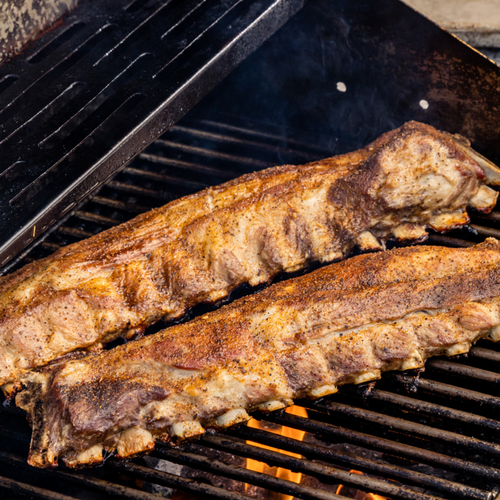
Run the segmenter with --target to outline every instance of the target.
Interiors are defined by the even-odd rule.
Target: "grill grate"
[[[30,432],[23,413],[10,406],[0,413],[0,462],[3,466],[0,481],[3,498],[17,498],[104,499],[111,495],[124,498],[153,499],[159,493],[167,497],[183,498],[180,492],[189,492],[191,498],[219,498],[233,500],[270,497],[270,491],[303,499],[337,499],[351,487],[393,499],[426,500],[445,498],[493,500],[500,495],[500,434],[498,384],[500,377],[500,347],[483,340],[467,358],[428,361],[425,373],[387,373],[377,385],[345,386],[337,395],[315,402],[301,401],[297,404],[307,409],[309,419],[284,412],[254,416],[263,423],[263,428],[240,427],[218,435],[209,435],[180,449],[172,449],[160,443],[150,456],[123,463],[110,457],[102,468],[77,471],[62,468],[52,471],[38,471],[25,464]],[[223,182],[243,173],[281,163],[300,163],[327,156],[329,152],[289,138],[285,148],[281,143],[280,134],[263,126],[258,132],[222,123],[197,120],[196,115],[187,117],[160,138],[99,189],[96,195],[82,204],[8,266],[8,271],[52,253],[55,249],[129,219],[138,213],[209,185]],[[499,211],[487,217],[473,219],[473,230],[456,231],[449,236],[431,235],[430,242],[461,246],[483,240],[489,231],[496,230]],[[303,473],[301,483],[246,469],[247,458],[263,462],[269,467],[280,467]],[[272,433],[278,425],[305,431],[304,441]],[[278,453],[269,447],[285,450],[304,458]]]

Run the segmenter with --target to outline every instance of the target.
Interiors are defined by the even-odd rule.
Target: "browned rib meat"
[[[30,372],[22,378],[24,389],[17,397],[16,403],[27,411],[34,429],[29,463],[40,467],[55,466],[59,456],[70,466],[102,462],[103,447],[122,458],[153,449],[155,440],[184,439],[202,434],[205,428],[220,428],[249,419],[247,411],[258,408],[271,411],[292,404],[293,399],[301,397],[320,397],[336,392],[338,386],[347,383],[359,383],[379,378],[382,371],[422,367],[426,358],[440,354],[454,355],[468,351],[472,342],[487,335],[496,341],[500,336],[500,243],[492,239],[468,250],[437,247],[416,247],[360,256],[326,267],[308,275],[281,283],[204,316],[103,353]]]
[[[497,193],[483,184],[497,172],[461,141],[425,125],[413,122],[385,135],[364,150],[303,166],[286,166],[248,175],[228,183],[176,201],[90,239],[62,249],[53,256],[27,267],[0,282],[0,384],[17,380],[20,374],[33,367],[41,366],[66,353],[124,336],[140,333],[146,326],[160,319],[179,317],[197,302],[217,302],[245,281],[253,285],[266,282],[279,272],[298,270],[312,261],[326,262],[341,259],[357,244],[364,250],[381,249],[388,238],[419,241],[427,238],[426,227],[445,230],[468,222],[466,206],[489,212],[495,204]]]

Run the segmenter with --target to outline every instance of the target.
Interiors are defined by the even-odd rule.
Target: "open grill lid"
[[[171,126],[301,7],[304,0],[135,0],[85,1],[54,28],[0,67],[0,232],[2,236],[0,247],[0,265],[4,264],[119,168]]]

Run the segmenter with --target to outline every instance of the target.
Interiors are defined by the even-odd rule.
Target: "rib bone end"
[[[478,191],[469,201],[469,206],[479,211],[479,212],[488,213],[493,209],[496,203],[498,195],[498,192],[492,189],[487,186],[481,186]]]
[[[27,461],[29,465],[36,467],[43,468],[50,468],[58,466],[58,461],[56,456],[51,449],[41,452],[36,452],[30,451]]]
[[[291,400],[286,402],[278,400],[272,400],[261,404],[258,406],[258,410],[265,412],[270,412],[279,410],[284,408],[293,404]]]
[[[500,325],[497,325],[491,329],[488,336],[492,341],[496,342],[500,340]]]
[[[381,371],[376,369],[377,370],[371,370],[352,377],[352,378],[349,379],[349,382],[355,384],[359,384],[371,381],[380,379],[381,377]]]
[[[218,417],[215,421],[215,427],[220,428],[224,428],[241,423],[245,422],[251,419],[251,418],[245,409],[237,409],[231,410]]]
[[[398,226],[393,230],[393,234],[397,241],[404,242],[408,241],[415,242],[421,242],[427,240],[428,234],[424,227],[416,224],[406,223],[408,224],[402,224]]]
[[[100,444],[96,444],[90,448],[80,453],[68,454],[68,456],[64,458],[64,462],[68,467],[73,468],[85,466],[90,466],[102,463],[103,461],[103,446]]]
[[[446,349],[444,352],[447,356],[453,356],[461,354],[468,353],[470,349],[471,345],[469,342],[463,342],[454,345]]]
[[[327,384],[329,385],[322,385],[324,386],[317,387],[309,391],[309,396],[313,397],[314,398],[320,398],[338,392],[338,390],[337,386]]]
[[[199,422],[195,421],[186,421],[182,422],[174,423],[170,428],[170,434],[174,437],[178,438],[182,440],[187,439],[192,439],[200,436],[204,434],[205,430]]]
[[[127,458],[142,452],[151,451],[155,445],[155,441],[151,433],[145,429],[138,427],[133,427],[124,431],[121,435],[117,445],[117,458]]]
[[[490,185],[500,185],[500,168],[492,162],[486,158],[470,147],[461,144],[463,150],[465,150],[468,155],[479,164],[485,175],[487,183]]]
[[[363,231],[358,237],[356,242],[360,250],[364,252],[385,250],[385,248],[373,234],[369,231]]]
[[[424,365],[424,360],[418,350],[415,350],[410,357],[403,362],[400,367],[399,370],[408,370],[422,368]]]
[[[466,211],[462,210],[458,210],[456,211],[439,214],[431,218],[429,225],[431,228],[439,232],[449,231],[455,228],[458,228],[470,222],[470,219]]]

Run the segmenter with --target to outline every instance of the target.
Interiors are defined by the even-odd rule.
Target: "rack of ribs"
[[[171,320],[183,316],[194,304],[218,302],[244,282],[254,286],[269,282],[277,273],[297,271],[315,261],[326,263],[343,259],[356,246],[364,251],[383,249],[388,239],[417,242],[427,239],[426,228],[443,231],[468,223],[467,206],[486,213],[495,206],[497,193],[485,184],[499,184],[499,169],[472,150],[465,139],[442,132],[422,123],[410,122],[386,134],[362,150],[301,166],[283,166],[247,175],[227,183],[175,201],[84,241],[71,245],[0,280],[0,384],[6,392],[14,391],[22,373],[76,350],[94,350],[119,336],[128,338],[140,336],[145,327],[161,319]]]
[[[16,396],[16,404],[26,410],[33,430],[29,464],[40,467],[56,466],[59,458],[72,467],[103,462],[103,451],[125,458],[154,449],[156,440],[172,442],[201,436],[207,428],[219,429],[248,420],[250,410],[272,411],[291,405],[296,398],[319,398],[336,392],[339,385],[377,380],[383,371],[421,368],[426,358],[440,354],[453,355],[467,352],[473,342],[482,337],[500,339],[500,242],[490,238],[483,244],[465,249],[419,246],[362,255],[327,266],[307,275],[279,283],[198,318],[110,350],[31,371],[21,377],[23,390]]]

